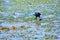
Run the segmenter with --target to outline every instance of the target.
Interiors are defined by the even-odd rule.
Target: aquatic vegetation
[[[35,23],[39,26],[40,25],[40,21],[36,20]]]
[[[29,18],[24,19],[25,22],[26,20],[26,22],[35,20],[35,18],[33,17]]]
[[[45,28],[46,33],[47,32],[49,32],[53,29],[49,26]]]
[[[60,27],[59,25],[57,29],[60,29]]]
[[[10,29],[12,30],[16,30],[16,27],[15,26],[11,26]]]
[[[0,12],[2,12],[6,11],[6,8],[2,7],[0,7]]]
[[[44,39],[45,40],[54,40],[58,38],[56,37],[58,36],[54,35],[45,34]]]
[[[0,0],[0,12],[5,12],[6,10],[6,9],[3,4],[6,2],[2,0]],[[2,7],[2,5],[3,5],[3,6]]]

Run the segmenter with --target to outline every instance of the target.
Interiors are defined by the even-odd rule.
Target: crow
[[[34,15],[36,18],[35,18],[36,20],[39,16],[39,19],[41,14],[42,13],[37,12],[36,11]],[[41,19],[38,20],[40,21]]]

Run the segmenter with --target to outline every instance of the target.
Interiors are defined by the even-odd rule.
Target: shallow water
[[[7,31],[6,30],[0,30],[0,40],[60,40],[60,18],[59,18],[60,16],[59,15],[60,15],[60,11],[59,11],[60,9],[59,8],[60,8],[60,5],[55,3],[54,4],[38,4],[37,6],[36,4],[33,3],[32,5],[26,5],[26,4],[25,5],[21,5],[24,4],[22,1],[21,3],[18,2],[18,3],[17,2],[11,2],[11,3],[8,1],[6,3],[5,6],[7,8],[7,11],[4,11],[4,12],[0,12],[0,27],[6,27],[9,28],[9,30]],[[34,19],[36,17],[33,15],[35,12],[39,12],[42,14],[41,17],[42,20],[41,21]],[[11,28],[11,26],[15,26],[16,28],[15,30],[12,30],[10,29]],[[21,28],[21,26],[24,26]],[[3,6],[3,4],[1,6]],[[18,4],[16,5],[16,4]],[[17,6],[15,7],[15,6]],[[20,9],[22,9],[20,10]],[[58,2],[58,1],[57,1]],[[17,7],[17,8],[16,7]],[[9,8],[9,9],[8,9]],[[39,19],[39,18],[38,18]]]

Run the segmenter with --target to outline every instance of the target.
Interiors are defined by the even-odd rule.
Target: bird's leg
[[[39,18],[40,20],[40,15]]]
[[[37,16],[35,19],[37,20]]]
[[[43,20],[41,19],[39,15],[39,21]]]

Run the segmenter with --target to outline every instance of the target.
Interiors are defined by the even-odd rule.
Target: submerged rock
[[[21,29],[25,29],[27,27],[24,26],[20,26]]]
[[[10,29],[12,30],[16,30],[16,27],[15,26],[11,26]]]
[[[0,27],[0,30],[8,31],[10,29],[5,27]]]

